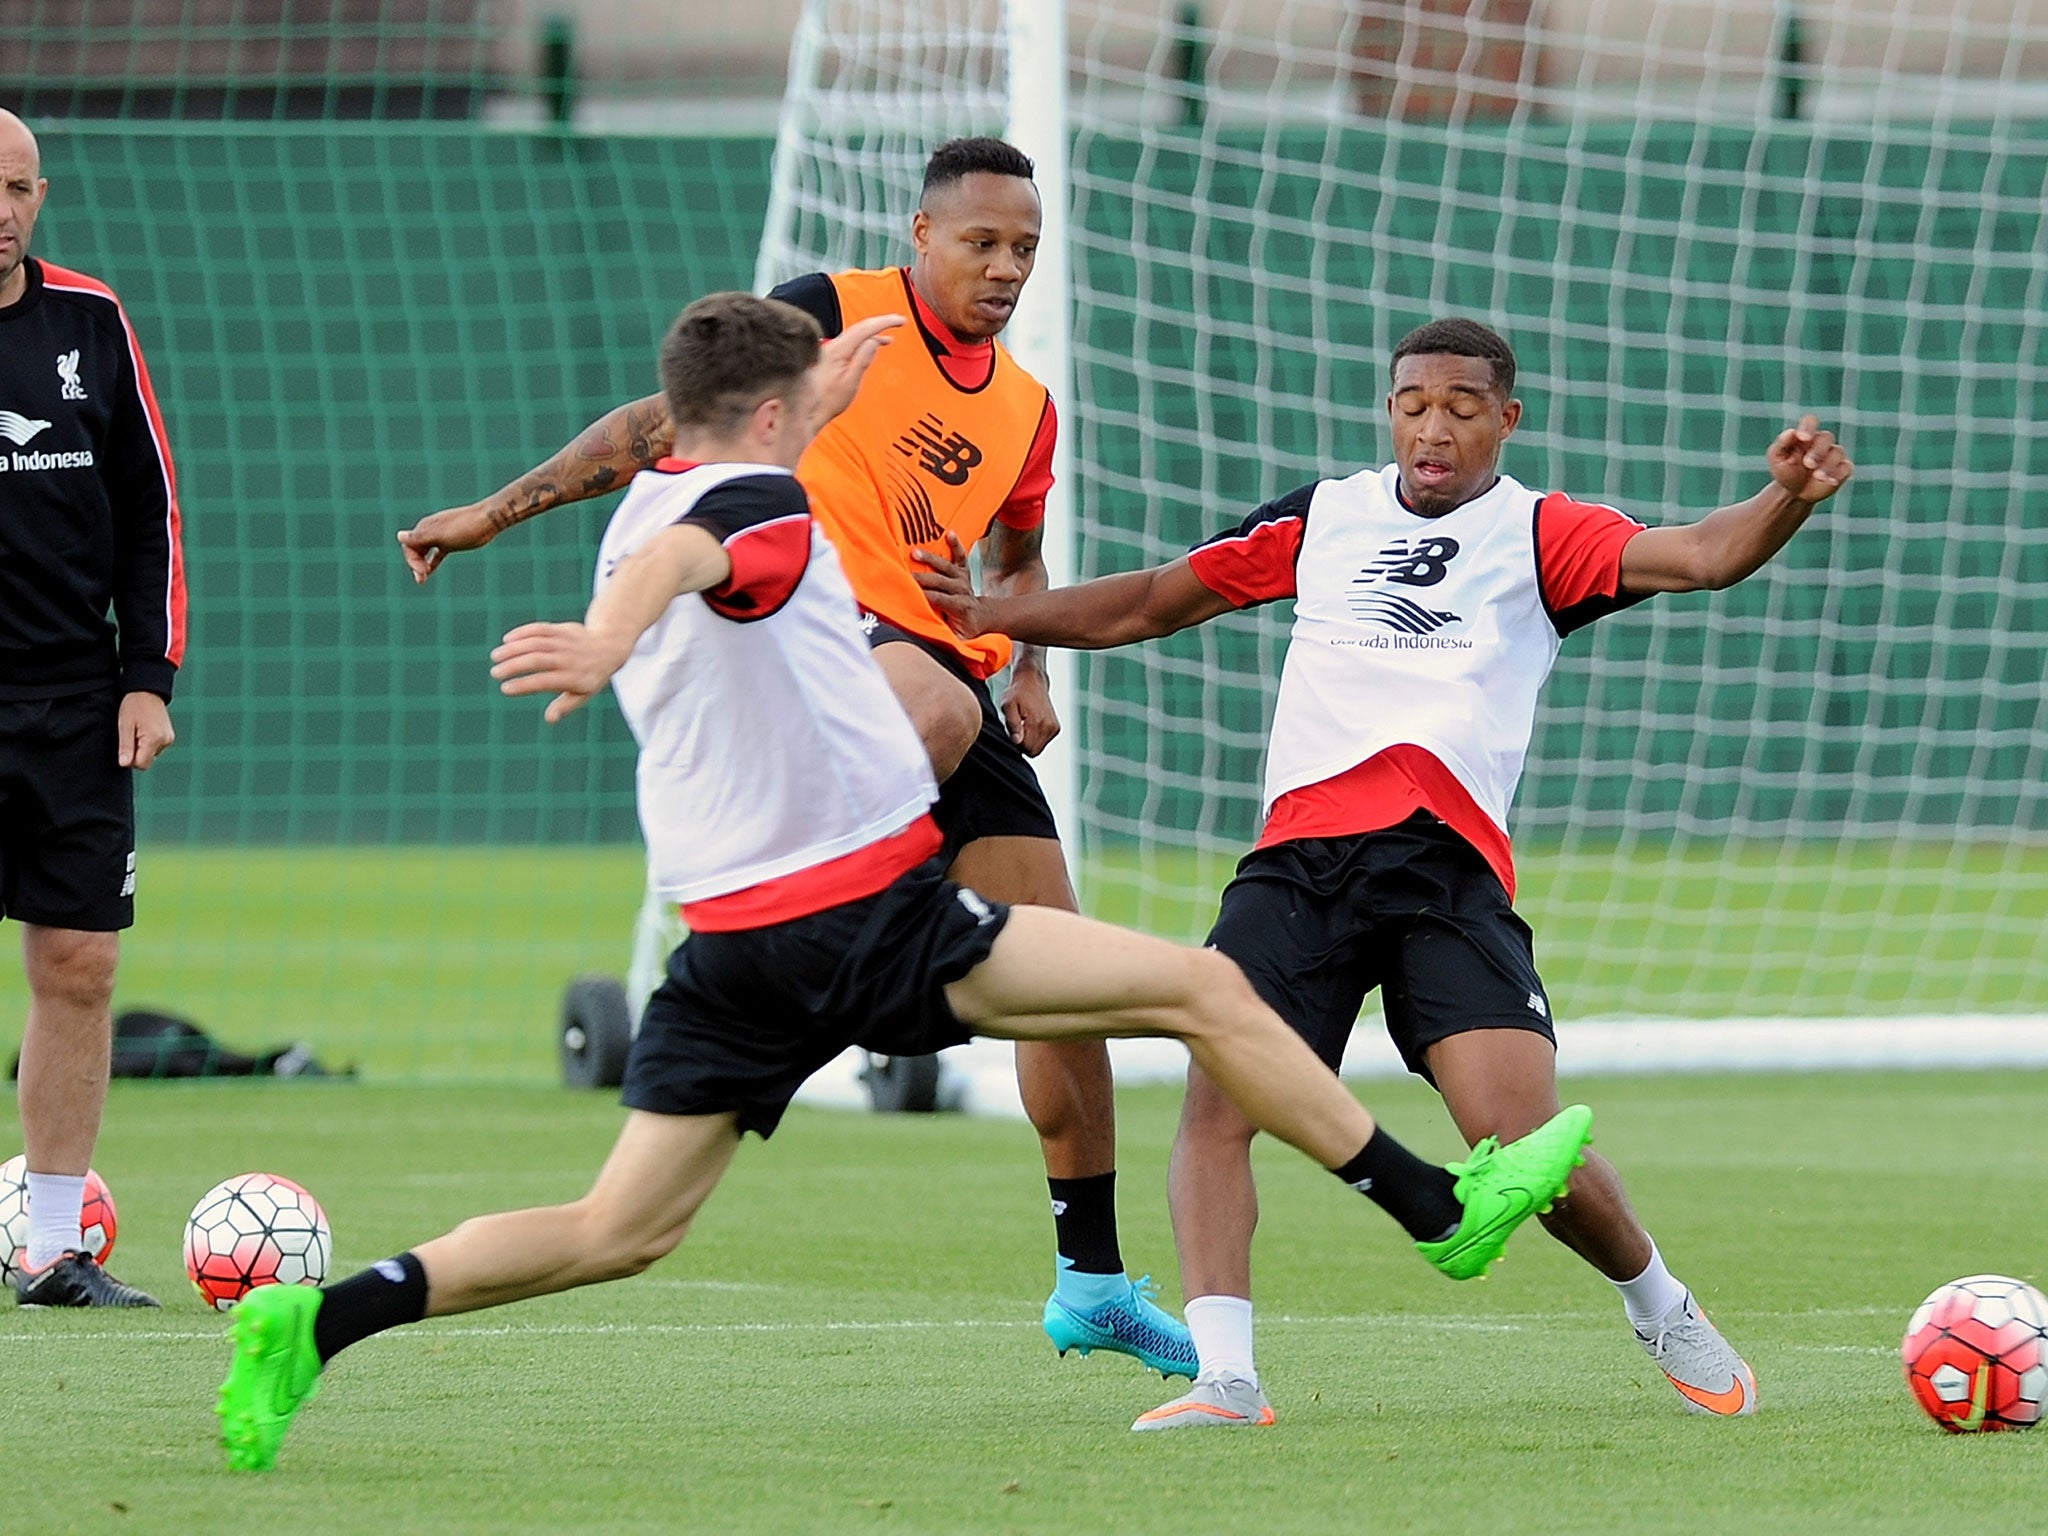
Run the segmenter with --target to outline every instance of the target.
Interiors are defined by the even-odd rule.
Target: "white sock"
[[[1611,1282],[1621,1295],[1628,1318],[1633,1327],[1643,1328],[1663,1318],[1679,1304],[1686,1294],[1686,1288],[1670,1273],[1653,1241],[1650,1259],[1644,1271],[1632,1280]]]
[[[86,1179],[84,1175],[73,1176],[27,1172],[25,1179],[30,1227],[25,1256],[26,1267],[34,1272],[57,1260],[65,1251],[79,1249],[81,1241],[82,1208]]]
[[[1201,1378],[1240,1377],[1257,1385],[1253,1346],[1253,1307],[1249,1299],[1223,1295],[1211,1295],[1192,1298],[1184,1306],[1184,1317],[1196,1348]]]

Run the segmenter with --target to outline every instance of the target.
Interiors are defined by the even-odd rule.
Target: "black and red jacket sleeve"
[[[133,326],[112,289],[89,275],[30,258],[27,290],[17,303],[0,310],[0,451],[11,448],[0,498],[0,698],[43,698],[108,685],[170,697],[185,647],[187,605],[178,497],[168,435]]]
[[[810,564],[812,521],[807,496],[793,475],[746,475],[724,482],[705,493],[679,522],[704,527],[719,538],[733,565],[726,581],[701,594],[715,613],[738,622],[754,622],[776,614],[795,592]]]
[[[168,438],[140,346],[126,314],[117,308],[125,336],[128,365],[118,383],[108,429],[107,449],[99,464],[115,523],[116,551],[113,598],[123,692],[148,691],[169,702],[186,643],[187,607],[180,512]]]
[[[1240,609],[1295,596],[1297,587],[1296,569],[1316,484],[1311,483],[1261,505],[1236,526],[1196,546],[1188,555],[1191,570],[1202,583]]]

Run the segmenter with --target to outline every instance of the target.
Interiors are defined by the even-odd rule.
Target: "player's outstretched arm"
[[[1647,530],[1628,540],[1621,561],[1621,589],[1630,595],[1724,589],[1746,579],[1775,555],[1804,523],[1816,504],[1834,494],[1853,474],[1853,465],[1837,441],[1810,414],[1778,436],[1766,453],[1771,482],[1749,500],[1717,509],[1695,523]]]
[[[657,394],[620,406],[593,423],[556,454],[483,500],[432,514],[396,536],[416,583],[427,580],[449,553],[479,548],[507,529],[547,511],[612,491],[670,452],[676,435],[665,396]],[[849,404],[869,363],[888,339],[883,333],[904,323],[902,316],[870,317],[822,345],[812,431],[821,428]]]
[[[415,581],[424,583],[449,553],[479,548],[509,528],[556,507],[597,496],[616,488],[669,452],[675,433],[664,397],[658,394],[620,406],[592,424],[553,456],[483,500],[434,513],[396,536]]]
[[[1204,584],[1194,573],[1188,558],[1144,570],[1105,577],[1071,587],[999,596],[975,594],[962,544],[949,533],[950,560],[920,550],[913,553],[926,568],[917,578],[935,608],[963,638],[993,632],[1023,643],[1077,649],[1104,649],[1168,635],[1232,610],[1234,605]]]
[[[677,596],[716,586],[731,577],[732,561],[716,535],[701,525],[681,523],[662,530],[619,564],[594,599],[582,623],[535,622],[518,626],[492,652],[492,673],[506,696],[555,693],[545,713],[549,723],[556,723],[600,691],[629,656],[642,635]]]

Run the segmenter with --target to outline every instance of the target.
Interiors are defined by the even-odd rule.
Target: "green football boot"
[[[1583,1163],[1583,1148],[1591,1139],[1593,1114],[1586,1105],[1572,1105],[1526,1136],[1504,1145],[1489,1136],[1475,1146],[1465,1161],[1446,1165],[1456,1179],[1454,1193],[1464,1210],[1457,1230],[1445,1240],[1415,1244],[1423,1257],[1447,1277],[1459,1280],[1480,1277],[1501,1253],[1510,1235],[1528,1218],[1547,1211],[1566,1187],[1573,1168]]]
[[[299,1408],[316,1393],[321,1364],[314,1342],[314,1319],[322,1302],[321,1292],[309,1286],[276,1284],[253,1289],[236,1306],[228,1335],[235,1351],[228,1375],[222,1385],[216,1410],[222,1424],[222,1442],[231,1470],[267,1471],[275,1464],[282,1442]]]

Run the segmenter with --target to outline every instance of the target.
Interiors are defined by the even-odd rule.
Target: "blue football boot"
[[[1079,1307],[1063,1299],[1057,1289],[1045,1304],[1043,1329],[1061,1355],[1077,1349],[1083,1357],[1098,1349],[1128,1355],[1165,1377],[1195,1378],[1199,1362],[1186,1324],[1154,1303],[1155,1288],[1149,1275],[1132,1282],[1120,1276],[1106,1278],[1122,1282],[1121,1289],[1092,1307]]]

